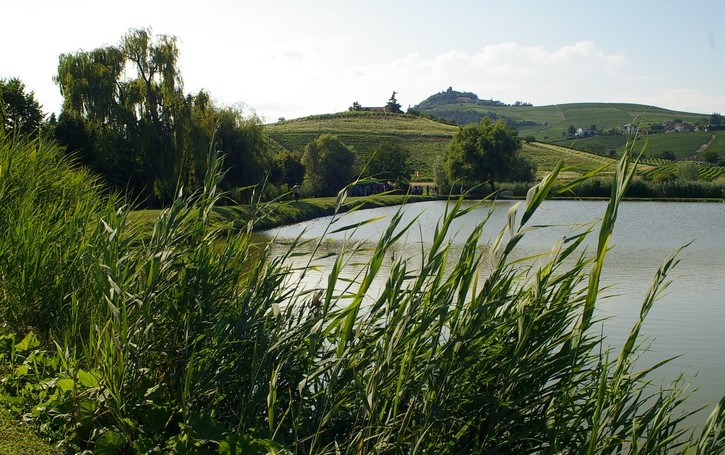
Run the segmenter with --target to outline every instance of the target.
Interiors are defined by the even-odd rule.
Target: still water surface
[[[607,292],[610,296],[599,303],[599,315],[606,318],[602,328],[613,348],[621,345],[638,314],[640,306],[661,263],[682,246],[689,245],[678,255],[680,263],[669,276],[674,281],[653,308],[643,327],[642,335],[653,342],[651,350],[642,359],[648,365],[668,357],[680,356],[657,372],[654,379],[666,384],[683,371],[694,386],[699,387],[688,402],[691,408],[717,402],[725,393],[725,203],[625,202],[621,206],[603,275],[603,285],[610,286]],[[517,248],[516,255],[524,257],[549,251],[556,242],[600,220],[608,204],[603,201],[546,201],[529,223],[543,227],[528,233]],[[387,226],[387,221],[399,208],[389,207],[346,214],[329,229],[330,218],[322,218],[261,233],[281,253],[294,237],[316,238],[343,225],[352,224],[374,217],[384,218],[357,230],[325,235],[322,251],[332,253],[339,252],[349,242],[375,242]],[[421,251],[432,239],[435,226],[446,209],[445,200],[412,204],[404,208],[404,221],[419,218],[396,248],[395,254],[409,257],[412,265],[419,263]],[[472,229],[492,212],[484,232],[485,241],[493,241],[507,221],[507,214],[515,201],[496,201],[476,208],[455,223],[450,240],[454,249],[460,246]],[[320,266],[319,272],[308,274],[305,285],[309,287],[321,286],[325,278],[325,265],[331,264],[333,258],[315,262]],[[362,266],[351,265],[345,272],[352,279]],[[590,235],[590,250],[595,248],[596,235]],[[701,413],[697,420],[705,418]]]

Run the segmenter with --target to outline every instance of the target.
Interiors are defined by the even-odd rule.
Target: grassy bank
[[[407,233],[401,211],[394,216],[375,246],[349,244],[337,251],[303,248],[294,240],[285,253],[273,255],[251,235],[257,221],[287,209],[317,217],[322,208],[308,202],[258,205],[248,221],[233,208],[220,206],[220,162],[211,154],[203,192],[177,198],[168,209],[154,215],[151,228],[141,230],[132,208],[118,200],[104,200],[87,175],[72,168],[55,145],[33,141],[0,143],[0,369],[2,390],[12,397],[12,407],[47,437],[63,442],[70,452],[235,454],[560,453],[717,454],[725,450],[725,410],[717,405],[699,432],[688,425],[687,384],[677,377],[666,387],[654,388],[649,381],[659,364],[641,367],[635,363],[642,351],[639,331],[678,258],[669,258],[658,270],[642,303],[640,316],[620,350],[609,349],[594,311],[601,299],[600,285],[620,202],[634,174],[626,157],[619,161],[595,250],[586,254],[581,248],[588,230],[564,238],[533,266],[522,265],[516,251],[541,203],[568,190],[558,184],[559,166],[510,211],[510,221],[487,248],[481,248],[485,219],[475,228],[461,248],[452,249],[447,238],[456,221],[473,207],[455,200],[431,230],[435,234],[414,262],[396,255],[396,243]],[[316,270],[317,258],[334,255],[320,289],[303,289],[305,275]],[[355,248],[366,248],[370,259],[358,265]],[[340,273],[349,265],[359,271],[352,279]],[[339,212],[346,201],[326,201]],[[491,265],[488,275],[480,274],[485,262]],[[365,222],[337,229],[365,228]],[[232,228],[237,234],[219,241]],[[292,256],[305,265],[290,265]]]
[[[368,209],[434,200],[432,196],[387,194],[362,197],[354,197],[346,198],[343,203],[338,205],[338,199],[331,197],[303,199],[297,202],[291,201],[280,201],[262,204],[250,205],[221,206],[215,207],[211,218],[217,225],[230,226],[236,231],[246,229],[247,223],[252,223],[252,230],[262,230],[287,225],[355,210]],[[140,223],[142,229],[150,229],[161,213],[161,210],[140,210],[133,213],[133,220]]]

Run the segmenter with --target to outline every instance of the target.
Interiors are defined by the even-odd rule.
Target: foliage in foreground
[[[554,190],[558,169],[530,191],[525,202],[511,210],[510,223],[488,250],[480,247],[483,222],[454,257],[446,238],[452,223],[470,210],[455,202],[435,228],[435,240],[422,248],[422,266],[414,269],[405,259],[394,259],[385,275],[382,267],[406,229],[397,213],[355,280],[343,279],[341,270],[355,260],[356,245],[337,254],[324,289],[308,291],[298,283],[316,263],[312,252],[304,266],[290,266],[290,258],[299,254],[301,240],[293,243],[284,257],[271,257],[266,246],[252,244],[251,222],[243,233],[220,240],[224,227],[213,227],[208,217],[219,198],[219,162],[211,154],[203,192],[180,197],[159,217],[150,236],[141,237],[128,222],[128,207],[112,203],[92,205],[92,183],[64,194],[40,191],[49,172],[78,183],[88,179],[64,163],[57,148],[41,141],[0,144],[0,306],[6,327],[0,341],[3,387],[15,396],[14,409],[36,422],[43,431],[65,441],[69,452],[92,449],[100,453],[523,453],[720,453],[725,447],[725,411],[718,405],[698,436],[684,424],[686,395],[680,382],[659,389],[647,384],[649,370],[635,370],[639,328],[677,261],[671,258],[661,267],[642,306],[641,317],[620,352],[607,350],[593,324],[601,272],[622,195],[633,173],[626,157],[621,160],[608,209],[600,227],[595,256],[585,257],[578,252],[585,233],[568,238],[532,268],[510,258],[536,209]],[[488,277],[479,275],[480,266],[489,259],[494,264]],[[339,227],[337,222],[329,230],[360,229],[365,225]],[[385,283],[380,293],[371,291],[376,279]],[[54,264],[44,260],[44,254],[60,254]],[[23,229],[25,237],[6,235]]]

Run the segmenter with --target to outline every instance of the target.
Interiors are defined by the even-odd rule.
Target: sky
[[[3,0],[0,40],[0,78],[18,77],[42,105],[44,112],[59,114],[62,98],[54,79],[59,55],[119,44],[129,29],[150,28],[154,35],[175,35],[180,50],[179,67],[187,94],[205,90],[219,105],[237,107],[268,122],[347,110],[355,100],[364,106],[383,106],[394,92],[404,110],[449,87],[510,104],[520,101],[540,105],[580,102],[628,102],[706,114],[725,111],[725,2],[718,0],[691,2],[664,0],[653,1],[477,0],[204,0]]]

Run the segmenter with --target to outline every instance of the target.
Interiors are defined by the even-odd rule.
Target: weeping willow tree
[[[132,190],[135,195],[142,196],[151,205],[166,205],[172,198],[178,183],[197,188],[205,171],[205,159],[214,130],[229,117],[230,109],[240,119],[227,129],[230,138],[217,137],[217,142],[234,143],[227,154],[238,159],[226,163],[233,168],[257,169],[247,163],[262,161],[264,142],[260,140],[262,123],[256,118],[246,119],[238,109],[216,107],[207,92],[184,96],[183,80],[178,67],[179,50],[175,37],[167,35],[153,35],[149,29],[135,29],[128,32],[117,45],[60,55],[56,80],[63,97],[62,112],[57,130],[59,140],[82,157],[114,187]],[[241,185],[252,184],[261,179],[262,172],[258,171],[246,176]],[[245,140],[239,141],[240,129]]]

